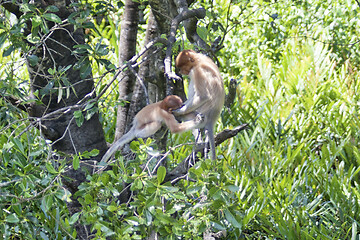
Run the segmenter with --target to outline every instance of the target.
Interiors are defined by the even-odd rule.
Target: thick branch
[[[181,12],[177,17],[176,17],[172,20],[171,29],[170,27],[170,32],[167,45],[166,54],[164,61],[165,69],[165,75],[167,79],[167,82],[171,82],[173,79],[177,80],[181,80],[180,79],[176,74],[171,71],[171,65],[172,47],[176,39],[175,36],[176,36],[176,32],[180,23],[185,20],[192,18],[203,18],[206,16],[206,12],[204,8],[200,8],[198,9],[189,10]],[[166,95],[171,95],[173,90],[169,87],[168,87]]]
[[[197,26],[198,18],[189,18],[184,21],[184,26],[188,40],[193,43],[194,43],[198,46],[203,49],[209,49],[209,47],[206,42],[202,39],[200,37],[197,33]],[[176,3],[179,13],[181,14],[188,11],[188,4],[186,0],[175,0],[175,5]]]

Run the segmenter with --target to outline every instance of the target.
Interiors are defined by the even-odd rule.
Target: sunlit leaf
[[[62,22],[60,18],[55,14],[51,13],[46,13],[41,16],[47,20],[52,21],[56,23],[60,23]]]
[[[164,166],[160,166],[157,171],[157,178],[158,184],[160,184],[164,181],[166,174],[166,168]]]

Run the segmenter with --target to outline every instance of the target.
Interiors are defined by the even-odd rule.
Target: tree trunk
[[[81,70],[73,68],[82,56],[73,52],[75,50],[74,45],[85,44],[83,29],[78,28],[75,32],[73,25],[69,24],[57,28],[51,29],[54,24],[50,20],[47,24],[50,30],[49,34],[43,31],[42,36],[47,36],[31,53],[27,53],[27,56],[35,57],[40,60],[33,66],[28,62],[28,69],[30,78],[32,97],[37,94],[42,103],[41,105],[33,104],[28,111],[30,116],[41,119],[41,128],[44,136],[53,141],[52,146],[55,150],[69,154],[77,154],[86,151],[90,151],[97,148],[101,153],[94,159],[98,160],[104,153],[107,149],[102,126],[96,112],[89,120],[85,120],[79,128],[74,117],[74,111],[83,110],[87,102],[95,97],[94,91],[94,84],[91,71],[85,80],[81,76]],[[66,186],[73,195],[76,191],[80,183],[86,180],[86,172],[81,169],[75,170],[70,167],[69,170],[63,174],[67,177],[62,179]],[[73,8],[67,7],[71,2],[63,1],[36,1],[35,4],[38,8],[44,9],[50,5],[56,5],[60,10],[55,14],[62,20],[66,20],[72,12]],[[72,199],[73,201],[68,204],[70,214],[80,211],[80,206],[76,199]],[[23,14],[16,5],[9,4],[5,7],[19,17]],[[77,225],[78,239],[87,239],[87,234],[84,228]],[[24,32],[30,34],[32,25],[29,22]],[[60,77],[59,71],[69,67]],[[66,86],[67,81],[71,86]],[[53,75],[49,73],[53,71]]]
[[[136,1],[126,0],[125,4],[125,8],[121,23],[121,28],[119,46],[119,64],[121,65],[135,55],[136,51],[137,31],[138,26],[139,22],[139,3]],[[129,70],[119,75],[120,82],[119,85],[119,100],[131,101],[131,97],[133,92],[134,86],[136,79],[134,75]],[[127,130],[127,125],[128,127],[133,119],[128,117],[129,107],[130,106],[127,102],[124,106],[119,106],[117,113],[117,120],[116,124],[115,137],[114,141],[120,138]]]

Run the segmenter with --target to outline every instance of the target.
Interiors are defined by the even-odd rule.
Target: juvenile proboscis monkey
[[[152,135],[158,131],[161,127],[164,122],[172,133],[177,133],[185,131],[194,128],[202,122],[201,114],[197,114],[192,120],[181,123],[177,121],[172,113],[172,110],[179,108],[184,104],[181,98],[175,95],[168,95],[164,100],[148,105],[138,112],[134,118],[133,123],[131,129],[112,145],[101,159],[101,162],[107,162],[110,157],[120,148],[125,144],[129,142],[135,138],[143,138],[148,137]]]
[[[173,114],[187,120],[196,118],[196,113],[201,113],[204,119],[196,128],[204,128],[206,134],[210,145],[212,160],[216,159],[214,136],[214,127],[223,107],[225,95],[222,77],[218,68],[214,62],[208,57],[200,53],[197,53],[192,50],[185,50],[180,52],[176,59],[176,67],[180,69],[180,73],[184,75],[188,75],[190,79],[188,90],[188,99],[180,109],[173,110]]]

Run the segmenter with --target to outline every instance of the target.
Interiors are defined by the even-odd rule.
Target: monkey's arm
[[[195,94],[195,95],[187,100],[181,108],[174,110],[173,109],[173,114],[177,116],[181,115],[185,115],[193,112],[200,108],[206,104],[210,102],[210,99],[205,97],[201,98],[201,97]]]
[[[172,133],[178,133],[182,132],[196,128],[198,128],[199,125],[203,123],[204,119],[202,115],[203,114],[197,114],[196,117],[191,119],[191,120],[180,123],[175,119],[174,115],[164,111],[162,114],[163,115],[163,119],[165,123]]]

